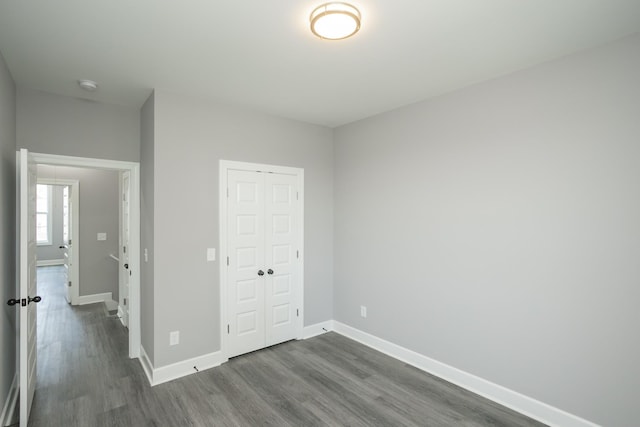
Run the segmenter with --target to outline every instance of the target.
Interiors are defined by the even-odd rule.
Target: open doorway
[[[67,285],[69,292],[68,302],[73,306],[104,302],[108,311],[116,315],[127,329],[128,354],[130,358],[138,358],[140,349],[139,274],[139,181],[139,163],[31,153],[38,170],[38,184],[51,186],[53,192],[60,192],[59,202],[63,210],[67,207],[68,217],[68,239],[60,244],[53,243],[50,250],[58,250],[59,255],[49,262],[68,267],[60,271],[68,274]],[[39,258],[39,265],[47,265],[47,261]]]
[[[140,228],[139,217],[140,206],[139,197],[139,164],[137,163],[32,153],[25,149],[21,149],[16,153],[17,175],[17,220],[19,278],[17,286],[21,300],[10,300],[11,306],[20,303],[19,318],[17,357],[19,361],[19,379],[20,395],[19,400],[20,426],[27,426],[36,385],[37,347],[38,335],[36,331],[36,306],[42,299],[37,295],[38,291],[36,278],[37,258],[36,250],[37,186],[37,169],[39,165],[86,168],[99,170],[116,171],[120,173],[128,172],[130,179],[129,219],[130,231],[128,252],[129,256],[129,333],[125,335],[124,346],[106,347],[123,349],[123,357],[138,358],[140,353],[140,324],[139,255],[140,249],[139,232]],[[85,344],[88,334],[70,335],[79,346],[82,355],[86,355],[86,351],[91,350],[89,356],[99,355],[105,352],[96,351],[101,345]],[[47,348],[45,354],[60,359],[67,359],[63,348]],[[93,378],[102,366],[110,366],[114,364],[108,363],[98,363],[97,369],[88,370],[83,378]],[[104,390],[98,385],[97,389],[101,394]],[[64,299],[58,298],[63,304],[68,305]],[[46,396],[60,393],[43,393]],[[116,360],[126,362],[119,356]],[[94,356],[85,360],[96,360]],[[129,366],[134,361],[126,361]],[[78,360],[71,360],[72,364]]]
[[[37,270],[42,272],[44,267],[62,266],[60,273],[64,276],[62,285],[64,289],[63,293],[67,302],[74,305],[78,304],[79,266],[78,260],[79,254],[76,249],[78,245],[75,236],[79,236],[79,179],[49,178],[50,173],[40,168],[37,181],[36,200]]]

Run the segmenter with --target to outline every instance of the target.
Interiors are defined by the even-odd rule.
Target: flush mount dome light
[[[91,80],[81,79],[83,80],[78,80],[78,84],[83,90],[87,91],[92,92],[97,90],[98,86],[96,82]]]
[[[313,10],[310,16],[310,27],[312,32],[317,36],[324,39],[333,40],[338,40],[347,38],[355,34],[360,28],[361,14],[357,8],[347,3],[341,2],[330,2],[322,5]]]

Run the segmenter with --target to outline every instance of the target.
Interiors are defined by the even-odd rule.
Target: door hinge
[[[230,264],[229,256],[227,256],[227,266],[231,265]]]
[[[230,332],[230,326],[228,323],[227,328],[228,335]]]
[[[68,283],[68,287],[71,287],[72,286],[72,282],[70,280]]]
[[[70,238],[68,241],[68,245],[71,245],[72,244],[72,240]]]
[[[127,298],[124,298],[123,301],[123,305],[125,305],[126,307],[127,303]]]
[[[299,194],[300,193],[296,192],[296,200],[299,200]]]
[[[123,253],[126,253],[127,251],[127,250],[126,246],[123,246]]]
[[[298,318],[299,316],[299,309],[296,309],[296,314]]]
[[[299,258],[299,250],[297,250],[296,253],[296,258]]]

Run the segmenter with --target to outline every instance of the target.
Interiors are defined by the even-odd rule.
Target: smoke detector
[[[83,79],[84,80],[78,80],[78,83],[81,89],[91,92],[97,91],[98,85],[95,81]]]

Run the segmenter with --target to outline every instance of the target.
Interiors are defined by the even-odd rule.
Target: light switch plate
[[[170,346],[177,345],[179,344],[179,331],[172,331],[174,332],[170,332]]]
[[[216,249],[214,248],[207,248],[207,261],[215,261],[216,257]]]
[[[97,240],[100,241],[106,241],[107,239],[107,234],[105,233],[97,233]]]

